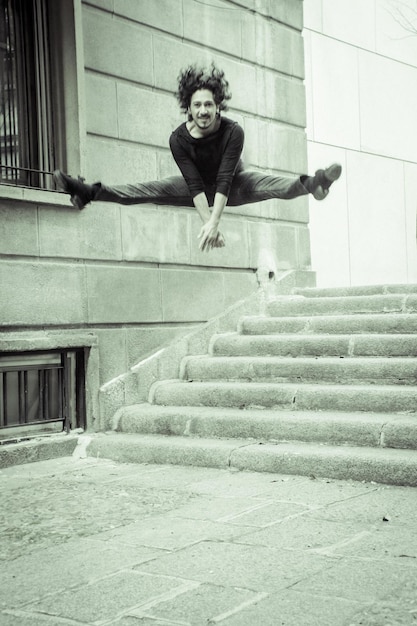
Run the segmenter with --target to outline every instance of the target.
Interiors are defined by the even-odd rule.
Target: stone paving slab
[[[236,587],[228,587],[212,584],[203,583],[197,587],[192,588],[177,596],[152,605],[144,606],[139,609],[131,611],[129,615],[141,618],[149,617],[168,620],[175,623],[182,623],[203,624],[207,623],[207,615],[211,615],[211,623],[222,621],[227,617],[233,614],[240,613],[241,610],[262,600],[268,595],[263,592],[259,593],[248,589]]]
[[[0,470],[0,626],[205,626],[210,623],[231,626],[387,626],[417,624],[417,489],[358,482],[234,471],[212,468],[120,463],[107,460],[64,457]]]
[[[224,497],[206,496],[207,508],[202,509],[201,502],[197,500],[178,508],[168,512],[164,515],[195,520],[203,519],[222,522],[236,519],[242,514],[246,514],[254,510],[270,506],[274,500],[249,496],[245,497]],[[247,525],[243,520],[242,524]]]
[[[44,595],[64,593],[68,587],[88,584],[92,580],[119,570],[134,567],[142,562],[156,557],[161,551],[142,546],[132,550],[132,546],[124,546],[115,542],[110,544],[106,544],[97,540],[80,539],[47,549],[41,548],[37,551],[12,560],[6,559],[1,564],[3,571],[0,588],[0,607],[17,607],[37,600]]]
[[[415,577],[401,584],[401,588],[395,588],[380,602],[367,607],[354,616],[349,622],[349,626],[380,626],[381,624],[393,626],[407,626],[417,623],[417,582]]]
[[[334,596],[351,600],[367,602],[381,600],[391,592],[393,588],[398,588],[411,578],[416,577],[417,571],[415,565],[407,565],[400,559],[389,558],[383,559],[367,559],[355,558],[341,560],[331,568],[323,569],[316,575],[297,582],[292,588],[296,591],[300,591],[319,596],[323,594],[327,596]]]
[[[251,545],[234,542],[225,542],[203,541],[193,546],[185,548],[181,553],[167,554],[137,567],[143,572],[161,572],[167,575],[177,574],[183,578],[197,580],[201,582],[243,587],[272,593],[276,590],[291,586],[304,577],[308,570],[310,577],[313,572],[319,572],[324,569],[327,571],[336,564],[334,559],[319,555],[311,555],[294,551],[277,549],[271,546]],[[205,567],[200,567],[203,562]]]
[[[104,579],[91,581],[88,585],[50,596],[44,598],[38,602],[25,607],[27,611],[40,612],[50,615],[74,620],[83,623],[98,622],[113,620],[126,611],[133,611],[137,606],[154,602],[158,599],[163,600],[169,593],[174,591],[176,595],[187,590],[196,584],[183,582],[175,576],[151,575],[130,569],[126,571],[119,571]]]
[[[334,626],[338,624],[350,624],[349,618],[361,605],[357,602],[335,597],[317,597],[287,589],[272,595],[269,595],[255,605],[245,607],[238,613],[230,617],[222,623],[226,626],[254,626],[258,625],[289,626]]]
[[[88,536],[136,521],[151,513],[168,510],[189,500],[191,496],[185,492],[179,493],[172,490],[156,490],[149,488],[139,489],[135,484],[127,483],[122,486],[118,483],[112,482],[103,483],[103,478],[99,474],[100,470],[89,463],[83,471],[81,464],[72,473],[70,469],[64,478],[60,473],[48,480],[29,479],[26,484],[20,484],[19,489],[5,489],[1,497],[0,520],[0,529],[4,537],[10,541],[0,543],[0,558],[18,557],[26,543],[26,549],[61,543],[69,540],[76,536]],[[18,519],[13,523],[10,513],[13,509],[18,511]],[[7,481],[2,479],[2,475],[7,476],[5,469],[0,475],[0,484]],[[94,497],[94,507],[89,506]],[[27,501],[31,501],[31,507],[26,506]],[[110,465],[108,475],[113,474]]]
[[[417,488],[397,487],[394,489],[381,486],[366,494],[352,499],[348,502],[344,501],[336,502],[330,506],[318,508],[317,511],[312,511],[312,516],[321,519],[337,520],[340,521],[346,519],[346,508],[348,504],[349,516],[356,521],[371,523],[386,521],[393,523],[397,526],[411,526],[417,529]]]
[[[417,532],[414,536],[410,534],[410,529],[406,528],[397,527],[394,536],[391,529],[378,527],[373,531],[366,531],[362,534],[358,534],[354,542],[348,542],[342,543],[333,547],[333,552],[338,555],[353,556],[358,553],[363,557],[368,558],[372,558],[376,555],[382,555],[387,558],[392,557],[396,559],[401,559],[404,564],[409,563],[417,565]]]
[[[199,520],[173,517],[167,525],[166,516],[160,515],[147,518],[135,523],[107,532],[100,534],[100,540],[109,543],[116,542],[129,545],[153,547],[168,550],[177,550],[208,539],[228,541],[240,536],[247,528],[243,525],[239,526],[217,523],[210,520]]]
[[[308,516],[302,516],[295,518],[291,518],[284,521],[244,535],[239,538],[239,542],[250,544],[275,547],[285,549],[308,551],[320,551],[324,554],[347,554],[350,547],[353,554],[358,552],[357,544],[362,541],[364,545],[373,535],[368,525],[349,522],[337,522],[325,520],[317,520]]]

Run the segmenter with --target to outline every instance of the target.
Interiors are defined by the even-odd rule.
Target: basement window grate
[[[39,433],[51,431],[68,431],[80,427],[85,428],[85,399],[84,388],[85,382],[84,349],[75,350],[16,353],[0,353],[0,437],[9,437],[15,431],[26,433],[32,431]]]

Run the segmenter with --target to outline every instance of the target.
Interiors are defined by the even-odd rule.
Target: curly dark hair
[[[178,89],[175,95],[183,112],[187,113],[193,93],[200,89],[208,89],[213,93],[213,97],[220,110],[227,110],[227,105],[226,101],[231,99],[231,95],[229,88],[229,84],[225,77],[224,72],[216,67],[213,62],[209,68],[199,67],[192,65],[182,70],[178,77]]]

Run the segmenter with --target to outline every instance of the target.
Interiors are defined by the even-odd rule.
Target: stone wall
[[[198,249],[199,219],[194,209],[147,205],[126,207],[104,203],[91,204],[79,213],[62,194],[0,186],[2,311],[3,349],[10,349],[10,337],[53,334],[59,347],[59,333],[79,335],[89,332],[97,338],[100,386],[121,374],[162,345],[215,316],[257,289],[256,271],[260,266],[274,273],[310,269],[310,255],[307,200],[275,201],[227,209],[220,225],[228,243],[224,249],[201,254]],[[232,106],[226,114],[243,125],[246,136],[244,159],[247,168],[266,168],[271,172],[295,175],[306,170],[304,67],[302,31],[302,1],[262,2],[255,0],[199,2],[192,0],[91,0],[80,3],[77,59],[84,69],[78,89],[86,96],[80,107],[81,131],[80,158],[83,176],[89,181],[99,180],[111,184],[148,180],[179,173],[168,149],[169,134],[182,120],[174,94],[179,69],[192,62],[214,62],[225,70],[233,95]]]
[[[417,115],[417,33],[407,32],[407,18],[417,26],[417,3],[413,0],[304,0],[305,28],[308,155],[311,170],[336,160],[340,161],[344,168],[343,179],[334,186],[328,199],[319,205],[310,200],[312,260],[319,286],[340,286],[382,283],[405,283],[417,281],[416,219],[417,199]]]

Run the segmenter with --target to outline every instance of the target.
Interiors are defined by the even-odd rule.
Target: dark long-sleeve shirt
[[[185,123],[181,124],[170,136],[170,147],[174,158],[189,188],[190,193],[193,198],[200,193],[205,191],[206,186],[215,186],[215,191],[228,196],[235,173],[244,169],[240,158],[244,141],[244,131],[237,123],[222,116],[220,126],[216,132],[201,138],[193,138],[187,128]]]

